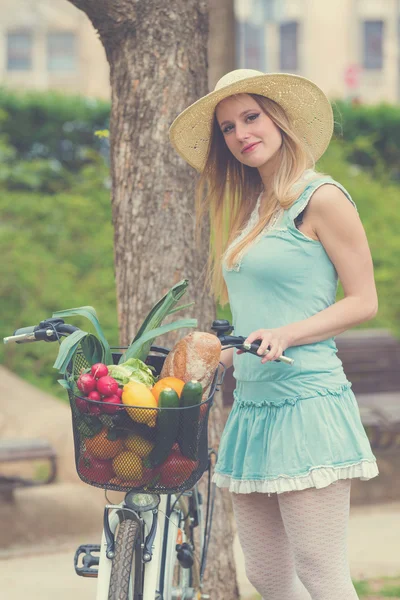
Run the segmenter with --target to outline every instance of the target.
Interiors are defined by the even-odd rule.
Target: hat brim
[[[169,130],[169,135],[171,143],[180,156],[199,172],[203,171],[206,162],[211,134],[215,108],[220,101],[229,96],[242,93],[252,93],[262,95],[275,101],[284,109],[290,120],[294,131],[305,144],[316,162],[322,156],[329,144],[333,133],[334,122],[332,107],[327,97],[317,85],[305,78],[297,75],[281,73],[272,73],[245,78],[211,92],[191,105],[176,117]]]

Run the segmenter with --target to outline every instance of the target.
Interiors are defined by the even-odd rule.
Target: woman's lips
[[[246,148],[242,150],[242,153],[246,153],[250,152],[256,148],[260,142],[257,142]]]

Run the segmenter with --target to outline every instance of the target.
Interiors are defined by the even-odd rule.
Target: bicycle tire
[[[140,526],[138,522],[130,519],[126,519],[120,523],[115,544],[115,556],[112,562],[108,600],[129,600],[129,588],[130,584],[134,553],[135,548],[140,531]],[[132,596],[135,597],[137,590],[133,590]]]

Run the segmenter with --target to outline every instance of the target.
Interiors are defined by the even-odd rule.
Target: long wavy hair
[[[206,268],[205,289],[211,290],[215,299],[223,306],[228,302],[228,292],[222,273],[222,263],[224,254],[246,225],[263,187],[262,179],[257,168],[244,165],[235,158],[227,146],[214,113],[213,127],[205,167],[197,182],[195,202],[195,219],[196,241],[200,244],[203,223],[209,214],[211,228],[210,241],[210,250]],[[235,244],[225,259],[227,268],[232,268],[240,252],[245,252],[268,223],[274,213],[280,206],[285,209],[289,208],[299,196],[309,182],[292,189],[294,184],[298,183],[306,169],[315,169],[315,162],[303,141],[294,133],[289,119],[283,108],[273,100],[257,94],[249,94],[280,130],[282,137],[282,143],[273,163],[279,165],[272,175],[269,189],[265,191],[267,197],[265,213],[261,214],[258,224],[239,243]],[[316,179],[322,175],[315,172]]]

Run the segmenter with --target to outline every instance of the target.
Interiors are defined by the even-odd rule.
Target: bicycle
[[[75,553],[74,564],[76,573],[80,576],[98,578],[96,600],[176,600],[205,599],[211,597],[203,592],[203,581],[211,532],[215,494],[215,484],[211,484],[212,456],[217,454],[209,448],[207,435],[208,417],[215,393],[222,385],[226,367],[220,362],[213,379],[208,398],[200,404],[201,421],[194,444],[197,454],[197,461],[194,470],[183,481],[175,480],[170,486],[164,481],[144,479],[135,482],[110,480],[106,482],[87,473],[82,466],[81,429],[89,426],[90,420],[77,411],[77,399],[84,400],[95,406],[100,403],[85,399],[68,389],[72,415],[75,447],[75,457],[78,474],[84,482],[104,489],[126,492],[124,500],[118,504],[107,503],[104,510],[102,538],[100,545],[88,544],[80,546]],[[16,330],[13,335],[3,339],[5,343],[24,343],[38,341],[54,342],[77,331],[77,327],[68,324],[58,317],[41,321],[39,325]],[[223,348],[237,348],[256,355],[260,340],[245,345],[245,337],[229,335],[233,328],[227,320],[215,320],[210,328],[217,334]],[[158,346],[152,346],[146,362],[159,374],[169,350]],[[69,367],[69,374],[77,374],[88,365],[83,353],[79,353]],[[205,471],[208,471],[208,483],[206,509],[197,483]],[[116,365],[122,349],[113,348],[113,359]],[[293,365],[293,360],[283,355],[276,360]],[[195,540],[195,530],[199,526],[199,548]],[[120,411],[119,417],[126,420],[126,412]],[[182,410],[169,408],[160,410]],[[141,407],[140,411],[149,410]]]

